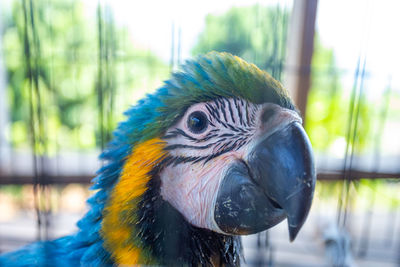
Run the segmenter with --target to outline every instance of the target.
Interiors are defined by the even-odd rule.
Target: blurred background
[[[117,122],[123,119],[122,112],[146,94],[156,89],[188,58],[213,50],[231,52],[269,72],[287,87],[300,111],[316,155],[318,178],[314,201],[308,220],[294,243],[289,242],[286,221],[266,232],[244,238],[245,266],[400,266],[400,68],[399,1],[371,0],[334,1],[322,0],[179,1],[57,0],[1,0],[0,5],[0,254],[33,241],[55,238],[75,231],[75,223],[86,211],[85,199],[90,195],[90,181],[101,164],[96,157],[110,139]]]

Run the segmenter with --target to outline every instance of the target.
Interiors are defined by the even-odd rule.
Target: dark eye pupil
[[[197,134],[201,133],[205,131],[208,125],[208,121],[205,113],[200,111],[196,111],[192,113],[191,113],[188,118],[188,122],[187,122],[189,130]]]

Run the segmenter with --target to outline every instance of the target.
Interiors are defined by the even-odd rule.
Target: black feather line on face
[[[218,136],[221,137],[232,137],[235,135],[230,133],[226,133]]]
[[[248,127],[253,124],[250,120],[249,113],[249,105],[247,101],[245,103],[245,109],[246,117],[245,115],[246,120],[245,118],[246,123],[245,126]]]
[[[215,125],[209,117],[208,119],[208,123],[212,126],[215,127]],[[208,117],[208,115],[206,116]]]
[[[232,126],[234,125],[232,125],[228,123],[226,125],[228,126],[225,128],[228,128],[233,131],[236,132],[238,132],[242,129]]]
[[[244,125],[241,111],[241,106],[240,106],[242,102],[241,101],[240,99],[236,98],[234,98],[234,101],[237,113],[239,120],[240,125]]]
[[[210,148],[215,143],[209,143],[209,144],[201,146],[186,145],[182,144],[177,144],[169,145],[164,148],[164,150],[172,150],[180,148],[187,148],[199,150]]]
[[[238,115],[240,122],[241,125],[244,125],[243,118],[242,117],[241,108],[238,108],[237,111],[238,111]]]
[[[196,142],[198,143],[207,141],[218,136],[218,134],[210,134],[205,137],[201,139],[198,139]]]
[[[176,137],[179,135],[176,133],[171,132],[163,136],[163,139],[171,139]]]
[[[231,118],[233,123],[235,123],[234,115],[233,112],[230,101],[228,100],[227,102],[230,114],[231,114]]]
[[[196,141],[199,139],[195,139],[197,138],[191,136],[181,129],[177,128],[173,131],[172,130],[172,134],[180,135],[183,136],[192,141]]]
[[[138,230],[138,237],[143,247],[148,249],[159,265],[168,266],[211,266],[211,261],[214,256],[220,259],[220,265],[229,266],[239,266],[242,253],[240,237],[223,235],[212,231],[195,227],[188,223],[179,212],[161,197],[160,192],[161,182],[159,176],[160,166],[151,172],[151,178],[147,185],[148,189],[144,194],[138,206],[137,216],[138,220],[136,226]],[[171,162],[171,158],[167,158],[161,163],[167,163]]]
[[[225,109],[225,104],[224,104],[221,110],[222,110],[223,116],[225,121],[227,121],[227,117]],[[223,101],[222,103],[224,103]]]

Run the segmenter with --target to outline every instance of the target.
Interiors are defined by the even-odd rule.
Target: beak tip
[[[296,238],[299,232],[301,227],[294,227],[289,225],[289,236],[290,242],[293,242]]]

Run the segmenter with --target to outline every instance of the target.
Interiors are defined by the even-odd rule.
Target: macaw
[[[97,191],[87,201],[91,208],[77,224],[79,229],[77,233],[51,241],[37,242],[0,256],[0,266],[111,266],[115,265],[132,266],[142,265],[205,266],[239,266],[242,255],[240,235],[254,234],[272,227],[287,218],[290,240],[294,240],[307,217],[312,201],[316,178],[311,144],[302,126],[302,120],[287,92],[280,83],[254,65],[228,53],[211,52],[188,61],[160,88],[140,101],[126,112],[127,119],[118,125],[112,140],[99,157],[107,162],[94,179],[92,189]]]

